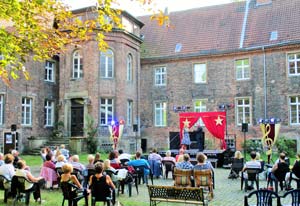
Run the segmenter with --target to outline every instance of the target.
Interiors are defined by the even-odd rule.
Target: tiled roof
[[[138,17],[145,25],[140,33],[144,35],[144,43],[141,51],[143,58],[161,58],[173,56],[179,56],[203,54],[210,54],[234,51],[239,50],[241,34],[243,25],[246,3],[245,1],[213,6],[205,7],[170,13],[171,26],[167,28],[164,26],[158,26],[156,22],[150,20],[149,16]],[[258,6],[257,7],[254,0],[249,4],[249,11],[245,36],[243,44],[243,48],[259,46],[285,42],[291,40],[300,40],[300,0],[274,0],[269,4]],[[274,41],[270,41],[270,35],[272,31],[278,31],[278,39]],[[182,44],[182,48],[180,52],[175,52],[176,43]]]

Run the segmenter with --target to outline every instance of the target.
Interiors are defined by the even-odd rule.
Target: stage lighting
[[[115,121],[113,119],[111,122],[112,127],[114,124],[115,126]]]
[[[269,119],[265,119],[264,122],[264,123],[268,124],[270,122]]]
[[[265,123],[264,122],[264,119],[261,118],[257,121],[261,124]]]
[[[268,121],[272,124],[276,123],[276,119],[274,118],[270,118],[270,121]]]

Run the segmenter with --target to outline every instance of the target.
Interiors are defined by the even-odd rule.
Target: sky
[[[232,2],[232,0],[154,0],[155,5],[153,7],[162,10],[163,12],[167,6],[168,8],[168,12],[183,10],[194,8],[219,4],[223,4]],[[120,9],[125,10],[134,16],[139,16],[152,14],[149,12],[145,6],[141,7],[136,3],[135,3],[130,0],[119,0],[120,4]],[[68,4],[74,9],[90,6],[96,4],[96,0],[63,0]]]

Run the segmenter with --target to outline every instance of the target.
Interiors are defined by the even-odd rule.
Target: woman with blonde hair
[[[234,155],[233,162],[232,160],[231,170],[229,175],[228,178],[232,179],[240,177],[239,176],[239,172],[243,169],[244,163],[244,159],[241,152],[237,150]]]

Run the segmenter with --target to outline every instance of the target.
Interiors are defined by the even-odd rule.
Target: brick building
[[[170,13],[170,23],[161,27],[149,20],[149,16],[135,18],[123,11],[122,21],[125,25],[124,30],[115,30],[106,36],[110,49],[105,53],[98,52],[97,41],[92,40],[76,45],[69,45],[66,52],[53,61],[48,61],[44,64],[32,62],[32,81],[15,81],[12,88],[7,88],[0,82],[0,134],[9,131],[12,124],[17,125],[23,148],[28,144],[27,137],[34,136],[43,138],[51,134],[55,122],[61,121],[64,125],[64,133],[66,137],[83,137],[87,113],[94,118],[98,127],[98,137],[102,146],[109,141],[108,124],[113,120],[125,119],[124,133],[119,146],[133,152],[137,146],[147,150],[153,147],[164,149],[169,147],[169,133],[179,131],[178,113],[174,111],[174,107],[185,106],[191,108],[187,111],[217,111],[222,104],[227,110],[227,132],[229,138],[236,137],[238,149],[244,138],[241,128],[242,123],[249,123],[247,138],[261,138],[262,135],[257,120],[275,117],[281,119],[280,135],[299,140],[300,134],[300,24],[298,20],[300,7],[300,2],[296,0],[252,0]],[[88,18],[87,9],[74,10],[75,18]],[[218,149],[218,141],[212,139],[204,127],[207,139],[211,139]],[[53,124],[45,126],[44,118]],[[137,125],[138,132],[134,132],[134,125]],[[31,108],[28,112],[25,108]]]

